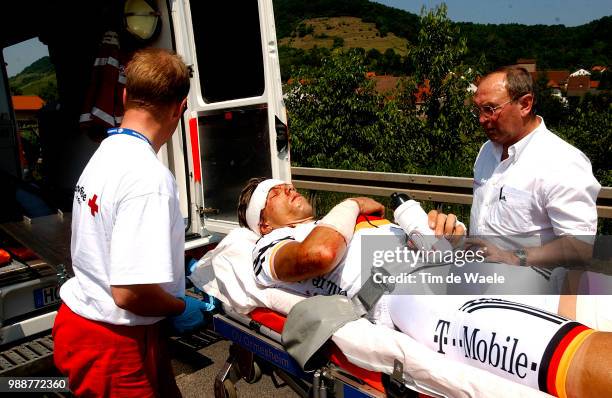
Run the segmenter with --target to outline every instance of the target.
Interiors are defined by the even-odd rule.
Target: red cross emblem
[[[90,207],[92,216],[95,216],[95,213],[99,211],[98,209],[98,205],[95,203],[97,199],[97,195],[95,193],[92,198],[88,201],[88,206]]]

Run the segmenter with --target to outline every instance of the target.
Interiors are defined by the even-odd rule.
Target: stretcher
[[[232,342],[228,359],[215,381],[216,397],[236,397],[235,383],[241,378],[252,383],[257,382],[262,373],[270,373],[278,377],[301,396],[345,396],[349,397],[414,396],[419,393],[434,397],[545,397],[549,395],[523,385],[509,381],[486,371],[447,358],[422,345],[408,335],[381,325],[374,324],[364,318],[349,322],[335,332],[328,343],[316,354],[320,357],[316,367],[305,372],[283,347],[280,337],[285,319],[291,308],[304,298],[280,289],[259,287],[252,276],[251,261],[252,246],[245,244],[245,238],[254,244],[256,238],[242,228],[233,231],[212,251],[202,258],[190,278],[196,287],[217,298],[223,303],[224,311],[214,316],[213,324],[215,331]]]
[[[214,330],[232,342],[228,358],[215,380],[215,396],[219,398],[236,396],[235,382],[241,378],[250,383],[257,382],[264,372],[279,378],[300,396],[320,398],[329,396],[344,397],[417,397],[415,386],[402,378],[401,363],[397,362],[398,371],[390,377],[381,373],[368,371],[351,364],[336,345],[330,344],[325,350],[325,358],[315,371],[305,372],[300,366],[284,349],[281,342],[281,333],[285,318],[276,312],[264,309],[257,309],[249,317],[232,312],[214,315],[213,322]],[[443,396],[430,391],[430,396]]]

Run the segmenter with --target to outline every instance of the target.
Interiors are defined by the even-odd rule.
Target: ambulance
[[[70,276],[70,212],[77,179],[109,128],[119,124],[122,116],[121,94],[125,80],[124,67],[132,52],[143,47],[158,47],[172,49],[182,56],[192,75],[187,111],[172,138],[158,153],[158,158],[173,172],[178,185],[185,226],[186,250],[202,248],[237,226],[236,207],[240,190],[251,177],[259,176],[290,180],[289,140],[285,107],[283,101],[272,0],[226,0],[217,2],[198,0],[121,0],[45,1],[23,0],[4,4],[2,29],[0,35],[2,76],[0,86],[0,247],[4,252],[0,269],[0,376],[29,374],[43,359],[50,360],[52,345],[49,335],[59,302],[58,284]],[[13,106],[19,93],[12,92],[7,71],[9,48],[35,38],[47,47],[57,84],[57,94],[30,116],[36,136],[35,157],[25,143],[19,109]]]

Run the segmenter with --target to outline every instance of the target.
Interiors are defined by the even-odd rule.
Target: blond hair
[[[187,96],[190,85],[190,72],[180,56],[170,50],[157,48],[146,48],[136,52],[126,67],[126,109],[135,108],[149,108],[164,107],[179,103]]]

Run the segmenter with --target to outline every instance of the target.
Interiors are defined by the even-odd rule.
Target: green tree
[[[590,159],[594,174],[602,186],[612,186],[612,159],[610,155],[612,151],[612,104],[608,93],[596,96],[587,95],[576,106],[571,108],[567,122],[555,129],[560,136],[578,148]]]
[[[427,12],[423,9],[421,13],[420,28],[415,44],[409,47],[409,58],[413,63],[414,74],[404,85],[403,101],[408,101],[408,107],[412,107],[411,98],[417,96],[422,103],[418,105],[422,115],[423,125],[419,135],[428,144],[422,147],[424,152],[419,156],[425,160],[421,172],[428,173],[461,176],[471,176],[472,163],[484,138],[475,118],[469,113],[467,105],[471,99],[472,93],[469,89],[477,71],[474,67],[466,66],[462,61],[467,52],[466,39],[461,36],[458,26],[450,21],[446,15],[447,5],[443,4]]]
[[[410,161],[406,148],[398,144],[399,125],[404,124],[405,118],[393,101],[387,101],[373,90],[373,81],[366,79],[365,52],[359,49],[354,49],[344,52],[337,49],[318,67],[305,67],[300,69],[290,85],[286,87],[286,102],[289,116],[292,150],[292,163],[302,166],[377,171],[401,171],[408,170]]]
[[[569,106],[559,97],[553,95],[553,90],[548,85],[548,81],[542,73],[540,77],[536,82],[536,100],[535,104],[536,112],[538,115],[542,116],[546,123],[547,127],[552,128],[556,128],[567,123],[567,120],[569,116]]]

